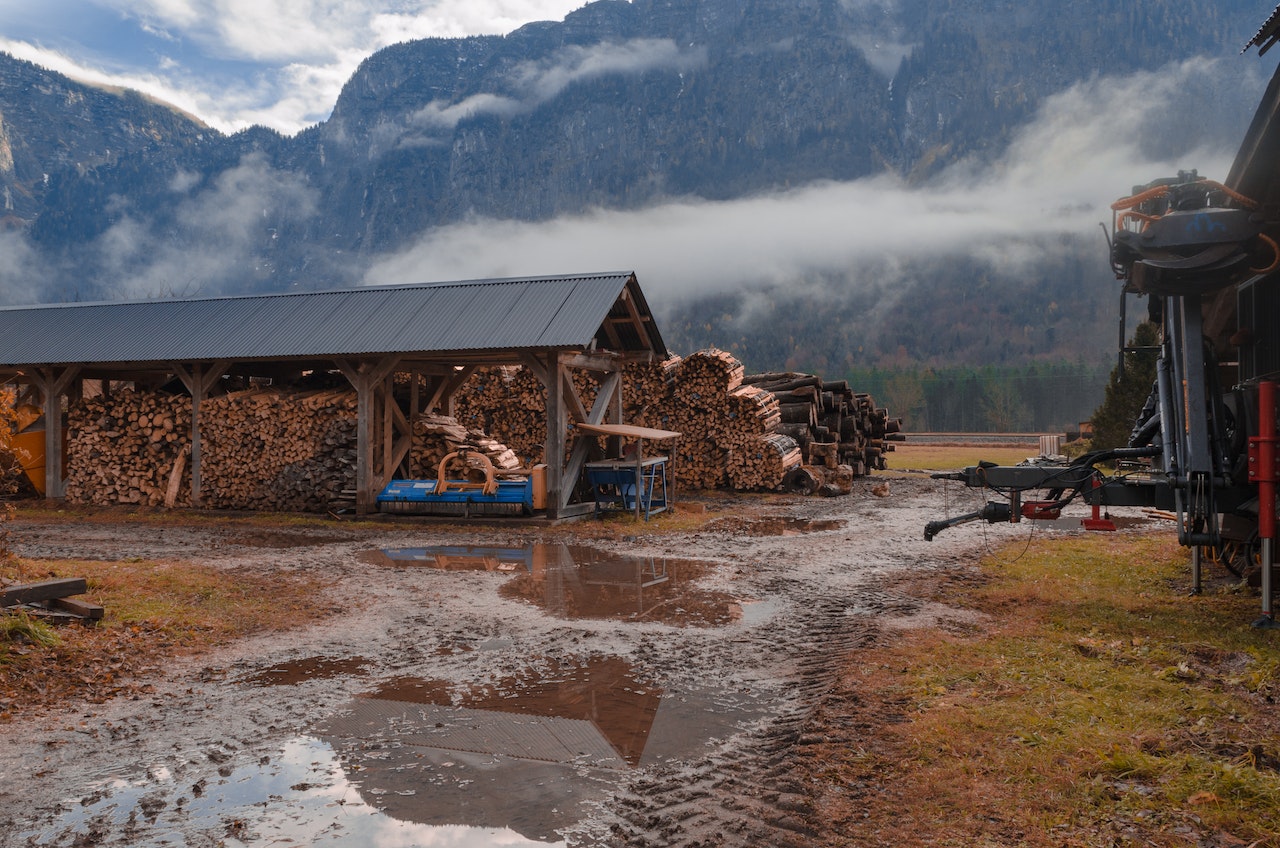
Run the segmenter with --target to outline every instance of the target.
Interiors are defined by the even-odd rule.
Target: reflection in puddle
[[[617,658],[595,657],[577,664],[544,659],[521,673],[484,686],[417,679],[391,680],[370,695],[353,699],[346,710],[266,756],[248,750],[226,762],[223,757],[191,758],[176,769],[158,765],[136,780],[116,779],[99,785],[49,827],[17,833],[17,844],[242,845],[305,845],[320,848],[398,848],[429,845],[456,848],[565,844],[562,834],[581,819],[631,768],[680,763],[701,755],[712,739],[725,739],[767,713],[757,696],[729,691],[661,689],[645,682],[627,662]]]
[[[429,567],[442,570],[515,572],[532,570],[535,546],[517,548],[484,546],[456,545],[407,548],[390,548],[364,552],[360,556],[360,560],[377,565],[385,565],[399,568],[414,567]]]
[[[439,723],[427,732],[427,744],[446,749],[498,754],[555,762],[578,762],[609,769],[638,765],[663,691],[639,682],[626,662],[617,658],[594,657],[583,664],[572,666],[552,660],[537,678],[507,678],[485,686],[456,687],[443,682],[408,678],[392,680],[367,697],[375,700],[426,705],[439,708],[429,712],[452,718],[466,716],[466,722]],[[495,723],[505,726],[501,732],[474,733],[477,727]],[[526,716],[541,717],[547,721],[527,721]],[[493,745],[503,745],[503,750],[493,750]]]
[[[104,831],[122,835],[130,845],[305,845],[320,848],[398,848],[429,845],[456,848],[541,845],[507,828],[485,828],[466,826],[432,827],[388,815],[380,792],[372,792],[367,800],[346,771],[361,772],[342,762],[329,743],[312,737],[300,737],[290,740],[277,755],[261,762],[223,770],[188,786],[179,784],[167,770],[160,769],[146,779],[134,781],[117,780],[99,788],[100,799],[73,809],[47,830],[18,833],[19,844],[32,844],[97,844]],[[430,787],[419,786],[405,791],[412,794]]]
[[[362,795],[398,819],[434,825],[506,828],[537,841],[556,841],[626,769],[697,755],[712,738],[727,736],[762,713],[752,697],[733,693],[667,692],[640,681],[631,666],[621,659],[596,657],[576,665],[549,660],[539,668],[482,687],[403,677],[353,702],[349,713],[326,723],[320,732],[357,768],[352,778]]]
[[[334,659],[323,657],[311,657],[278,664],[245,678],[245,682],[258,685],[295,685],[312,680],[330,679],[335,677],[357,675],[361,673],[368,665],[367,661],[361,658]]]
[[[502,596],[534,603],[552,616],[568,619],[601,619],[656,622],[678,626],[713,627],[736,622],[742,610],[734,598],[726,593],[698,588],[694,583],[715,568],[712,564],[691,560],[620,555],[582,546],[536,543],[518,549],[478,546],[442,546],[389,549],[362,553],[363,561],[402,568],[419,566],[445,570],[481,570],[514,575],[498,590]]]
[[[722,592],[698,588],[696,581],[709,573],[714,566],[704,562],[653,557],[624,556],[576,546],[546,545],[531,571],[514,577],[499,589],[501,596],[532,602],[554,617],[569,619],[603,619],[656,622],[678,626],[714,627],[733,623],[741,612],[734,596]]]

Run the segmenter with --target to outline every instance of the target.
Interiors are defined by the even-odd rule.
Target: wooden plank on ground
[[[85,578],[61,578],[30,584],[15,584],[0,588],[0,607],[5,607],[37,602],[81,594],[87,591],[87,582]]]
[[[105,611],[103,606],[74,598],[52,598],[49,602],[50,608],[74,614],[82,618],[94,621],[103,620]]]

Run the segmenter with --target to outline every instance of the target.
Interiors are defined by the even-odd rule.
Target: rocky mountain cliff
[[[446,224],[483,219],[542,221],[595,209],[637,210],[683,197],[722,202],[820,182],[893,175],[924,186],[957,162],[993,162],[1050,96],[1090,78],[1154,70],[1192,57],[1235,55],[1269,10],[1206,0],[1085,0],[1071,4],[1036,0],[597,0],[558,22],[530,24],[504,37],[423,40],[395,45],[370,56],[347,83],[328,120],[291,138],[260,127],[228,137],[133,93],[96,90],[0,54],[0,187],[4,191],[7,259],[0,261],[0,295],[13,299],[87,299],[322,287],[357,282],[370,264]],[[943,274],[932,293],[875,323],[894,338],[862,338],[856,348],[835,328],[876,307],[867,294],[815,319],[792,300],[782,310],[792,333],[835,346],[822,354],[838,364],[900,348],[899,336],[919,336],[916,358],[1063,355],[1098,344],[1098,301],[1072,317],[1047,309],[1091,272],[1074,253],[1065,275],[1043,272],[1060,289],[1031,300],[984,269],[930,260],[912,272],[920,280]],[[664,307],[675,343],[715,343],[729,332],[743,353],[781,343],[739,314],[739,299],[721,294],[705,303],[688,296]],[[956,314],[939,299],[969,287],[975,273],[993,299],[1014,296],[1024,342],[919,327],[920,319],[945,322]],[[1257,93],[1211,92],[1218,101],[1240,102],[1237,125],[1185,120],[1194,133],[1239,138]]]

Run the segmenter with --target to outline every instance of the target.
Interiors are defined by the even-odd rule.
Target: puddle
[[[619,555],[581,546],[538,545],[531,570],[513,577],[499,588],[499,595],[532,603],[550,615],[565,619],[600,619],[657,622],[676,626],[715,627],[734,623],[742,613],[736,598],[727,593],[699,588],[695,582],[709,574],[717,566],[701,561]]]
[[[714,563],[658,557],[625,556],[582,546],[536,543],[520,548],[472,546],[444,546],[386,549],[364,552],[360,558],[367,563],[401,568],[424,567],[436,569],[498,572],[512,576],[498,591],[502,597],[530,602],[557,618],[663,622],[675,626],[714,627],[734,623],[742,613],[737,600],[727,593],[699,588],[695,582],[711,573]]]
[[[729,518],[719,520],[710,525],[716,530],[728,530],[750,536],[764,537],[769,536],[786,537],[844,529],[845,521],[832,519],[812,519],[780,517],[776,518],[749,519]]]
[[[336,659],[323,657],[311,657],[279,664],[263,670],[245,678],[244,682],[257,685],[295,685],[312,680],[330,679],[335,677],[359,675],[367,667],[368,662],[361,658]]]
[[[638,680],[628,664],[620,658],[597,658],[572,666],[553,659],[533,678],[507,678],[489,685],[458,687],[444,682],[410,678],[393,679],[366,697],[373,700],[417,704],[437,708],[420,712],[447,717],[451,721],[426,731],[426,739],[435,747],[558,762],[576,762],[604,768],[623,768],[638,765],[663,692]],[[493,722],[479,713],[500,717],[496,721],[505,728],[499,733],[475,735],[476,728]],[[530,722],[519,716],[537,716],[550,721]],[[492,751],[493,744],[505,745],[506,750]],[[460,726],[456,720],[461,715],[467,720]]]
[[[582,818],[594,802],[630,769],[698,755],[712,739],[726,737],[765,712],[754,697],[738,693],[672,692],[641,681],[632,667],[621,658],[596,657],[577,664],[549,660],[524,674],[487,685],[460,685],[438,680],[398,678],[353,701],[349,713],[326,722],[320,733],[358,770],[351,778],[365,798],[396,818],[434,825],[504,828],[538,842],[558,842],[561,832]]]
[[[243,845],[305,845],[323,848],[398,848],[429,845],[456,848],[566,844],[561,834],[578,822],[633,768],[688,761],[768,712],[762,696],[723,690],[664,689],[645,682],[622,658],[596,657],[576,663],[540,660],[523,673],[485,686],[406,678],[389,681],[369,695],[353,699],[341,713],[262,757],[256,750],[188,762],[177,777],[170,768],[138,766],[138,778],[116,778],[89,789],[88,797],[65,799],[66,813],[50,827],[17,833],[18,844]]]
[[[389,814],[387,795],[397,798],[430,792],[429,784],[366,791],[348,776],[349,770],[360,776],[363,770],[346,762],[328,741],[306,735],[291,740],[271,758],[215,772],[188,785],[181,785],[163,768],[139,780],[114,780],[97,788],[98,799],[73,808],[51,828],[17,834],[20,844],[47,844],[73,834],[74,844],[94,845],[105,832],[121,835],[135,846],[206,844],[213,845],[305,845],[320,848],[397,848],[426,845],[460,848],[544,845],[546,840],[533,841],[506,827],[431,826]]]

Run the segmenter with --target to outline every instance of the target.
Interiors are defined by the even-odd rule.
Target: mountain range
[[[1107,202],[1174,165],[1226,168],[1269,73],[1268,63],[1237,55],[1272,5],[1186,0],[699,0],[596,0],[559,21],[529,24],[505,36],[421,40],[394,45],[368,57],[347,83],[327,120],[290,137],[259,126],[229,136],[134,92],[92,87],[0,53],[0,298],[9,303],[221,294],[467,277],[636,269],[674,350],[714,345],[732,350],[751,368],[849,369],[1087,361],[1095,364],[1115,350],[1115,298],[1099,224]]]

